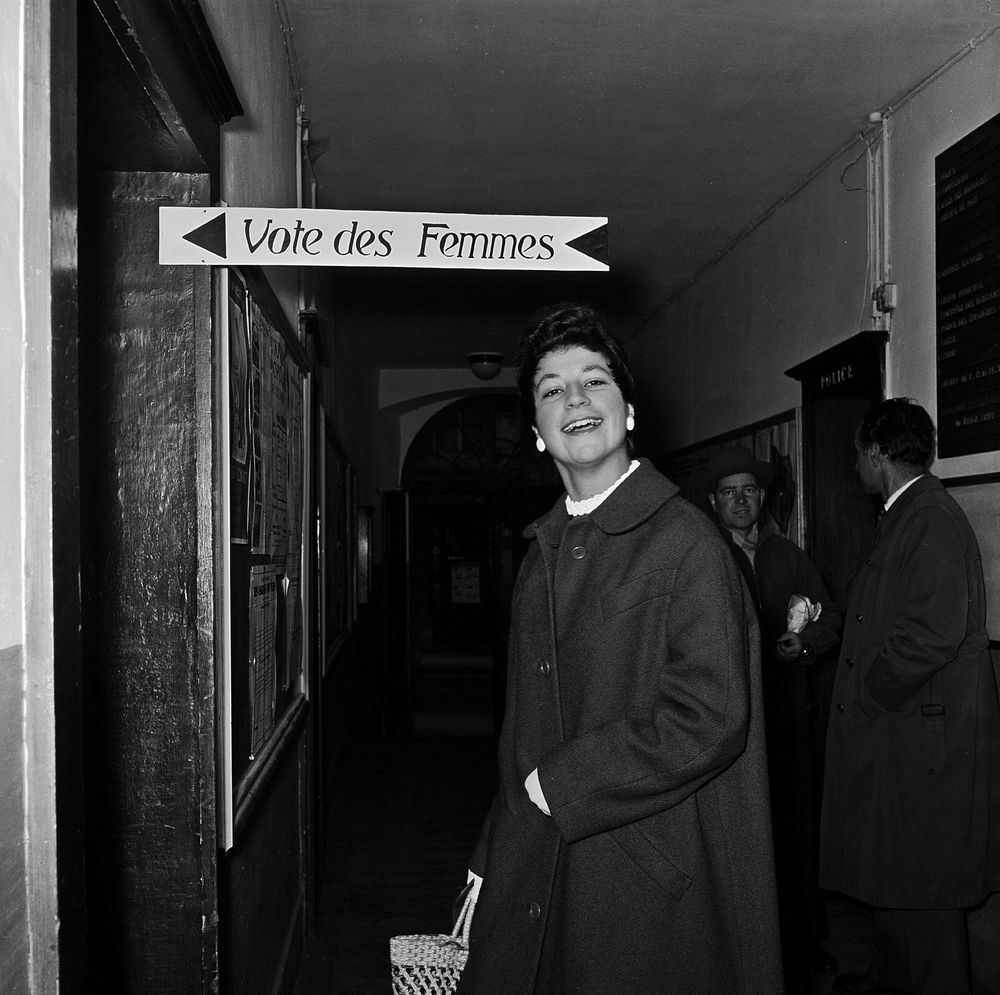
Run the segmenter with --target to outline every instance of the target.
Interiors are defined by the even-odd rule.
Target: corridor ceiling
[[[494,349],[510,355],[517,333],[535,308],[564,299],[586,300],[604,308],[619,335],[628,341],[670,297],[840,149],[849,159],[865,150],[860,138],[871,112],[884,110],[1000,24],[1000,3],[989,0],[281,0],[293,67],[308,119],[320,207],[357,210],[608,216],[611,271],[605,275],[350,268],[323,271],[336,282],[335,324],[340,333],[355,337],[377,366],[447,367],[464,365],[466,352]],[[860,187],[866,179],[863,156],[845,182]]]

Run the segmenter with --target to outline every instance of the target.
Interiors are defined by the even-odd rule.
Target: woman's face
[[[616,469],[623,461],[625,469],[629,462],[626,444],[626,417],[633,413],[614,380],[604,354],[578,346],[548,353],[540,359],[534,375],[533,392],[535,407],[535,427],[559,467],[591,469],[607,461]]]

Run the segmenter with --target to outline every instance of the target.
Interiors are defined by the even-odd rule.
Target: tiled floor
[[[456,689],[454,682],[445,680],[431,695],[442,707],[432,704],[418,715],[417,734],[404,739],[362,740],[350,744],[347,760],[350,777],[345,777],[330,815],[326,865],[316,935],[300,968],[297,995],[390,995],[389,938],[397,934],[449,931],[452,902],[465,881],[467,858],[494,790],[494,742],[488,717],[489,697],[480,690],[471,696],[476,705],[460,714],[449,712],[450,702],[468,698],[468,687]],[[845,899],[833,897],[828,901],[830,936],[826,945],[838,960],[841,971],[863,972],[868,960],[865,910]],[[833,974],[816,976],[790,988],[787,995],[825,995],[832,992]],[[980,987],[980,995],[998,995],[1000,987]],[[998,921],[985,924],[995,941]]]

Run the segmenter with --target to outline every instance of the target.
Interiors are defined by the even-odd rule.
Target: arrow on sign
[[[607,234],[607,225],[605,224],[566,243],[566,246],[607,265],[609,261]]]
[[[226,220],[225,213],[221,213],[209,221],[190,232],[183,235],[183,239],[197,246],[208,250],[224,260],[226,259]]]
[[[165,265],[262,265],[388,267],[606,272],[609,268],[607,218],[587,217],[483,215],[292,209],[160,207],[159,262]]]

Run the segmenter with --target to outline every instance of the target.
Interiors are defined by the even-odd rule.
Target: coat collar
[[[763,545],[766,541],[778,536],[784,537],[778,528],[773,523],[769,516],[763,524],[759,524],[758,531],[758,548]]]
[[[933,491],[943,491],[944,487],[940,480],[929,473],[925,473],[903,492],[892,505],[880,518],[880,529],[883,533],[901,519],[905,510],[921,495]]]
[[[678,493],[679,488],[657,471],[647,459],[640,459],[640,466],[631,474],[588,516],[593,524],[607,534],[620,534],[630,531],[648,519],[667,501]],[[542,532],[552,535],[552,544],[558,544],[558,538],[570,517],[567,513],[564,494],[549,512],[528,526],[522,535],[530,539]]]

